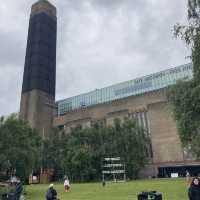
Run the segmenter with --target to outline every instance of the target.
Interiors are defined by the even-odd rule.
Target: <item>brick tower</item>
[[[29,122],[32,128],[36,129],[43,135],[47,135],[50,128],[52,126],[54,109],[55,109],[55,92],[56,70],[56,45],[57,25],[56,8],[46,0],[40,0],[32,5],[30,18],[29,22],[29,26],[24,70],[22,90],[20,108],[20,114],[21,118]]]

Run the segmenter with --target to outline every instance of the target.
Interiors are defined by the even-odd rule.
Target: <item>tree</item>
[[[71,180],[78,181],[88,181],[95,180],[99,179],[101,171],[101,158],[104,153],[104,151],[103,144],[101,147],[102,141],[102,137],[101,133],[102,129],[97,127],[94,127],[82,129],[81,127],[77,127],[73,129],[72,129],[71,133],[65,137],[65,141],[64,156],[62,165],[64,169],[65,172],[67,173]]]
[[[179,135],[183,145],[183,147],[189,148],[193,155],[199,158],[200,156],[200,102],[200,42],[200,0],[188,0],[188,25],[183,25],[177,24],[174,29],[174,33],[176,37],[180,37],[188,46],[191,50],[191,57],[193,65],[193,73],[194,77],[192,81],[185,82],[182,81],[171,87],[168,92],[168,98],[169,102],[171,102],[173,110],[174,116],[177,122]]]
[[[137,122],[126,118],[123,121],[123,122],[118,119],[115,119],[112,127],[108,127],[108,134],[105,142],[106,144],[106,148],[105,152],[107,156],[114,157],[121,157],[124,161],[126,165],[126,169],[127,177],[131,178],[136,178],[138,177],[138,173],[142,167],[143,168],[149,161],[150,155],[149,149],[150,145],[150,139],[146,130],[139,126]]]
[[[176,37],[180,37],[181,39],[185,41],[186,45],[191,48],[191,52],[192,52],[191,56],[194,70],[194,80],[195,84],[199,85],[200,83],[200,37],[200,1],[198,0],[188,0],[188,25],[181,25],[179,24],[175,25],[174,30],[174,34]]]
[[[14,172],[24,180],[28,177],[34,167],[39,167],[41,140],[39,134],[35,130],[31,129],[29,125],[24,121],[23,121],[13,114],[6,119],[2,117],[0,121],[0,171],[6,171],[10,173]]]
[[[104,127],[98,124],[94,124],[91,128],[87,128],[83,129],[79,127],[74,128],[69,135],[65,136],[65,140],[63,150],[64,148],[63,155],[62,166],[65,170],[72,180],[81,181],[86,181],[97,180],[101,178],[101,171],[102,159],[106,157],[120,157],[124,160],[126,165],[127,175],[130,178],[136,178],[138,174],[139,170],[147,164],[149,160],[149,147],[150,141],[147,132],[143,129],[134,121],[127,119],[122,122],[117,119],[114,122],[113,126]]]
[[[52,128],[49,132],[49,133],[48,137],[43,140],[42,143],[42,150],[41,161],[41,165],[43,169],[53,169],[54,171],[55,179],[60,178],[61,178],[62,173],[60,173],[61,170],[62,160],[64,157],[65,156],[63,151],[64,151],[65,146],[64,139],[65,138],[63,134],[63,132],[61,132],[57,129],[56,128]]]

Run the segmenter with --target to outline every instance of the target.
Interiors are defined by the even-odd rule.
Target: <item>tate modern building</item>
[[[51,127],[57,127],[69,135],[71,128],[81,125],[83,128],[92,126],[95,123],[100,123],[106,126],[112,124],[116,117],[122,120],[126,117],[133,120],[136,120],[138,124],[147,130],[151,140],[151,163],[141,172],[142,176],[168,176],[172,173],[178,172],[180,173],[186,170],[197,172],[200,166],[200,162],[194,159],[187,150],[182,148],[177,129],[176,121],[173,118],[171,109],[166,97],[166,89],[180,80],[191,80],[193,76],[193,69],[192,64],[188,64],[172,67],[166,70],[113,85],[75,96],[55,101],[56,67],[56,52],[57,30],[57,12],[56,7],[46,0],[40,0],[32,5],[30,17],[24,69],[22,92],[21,96],[20,113],[21,118],[27,120],[32,127],[35,128],[45,137],[48,133]]]

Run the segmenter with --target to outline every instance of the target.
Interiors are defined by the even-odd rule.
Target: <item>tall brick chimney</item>
[[[51,4],[45,0],[40,0],[32,5],[30,17],[26,53],[24,69],[23,81],[21,98],[20,109],[20,117],[25,120],[28,121],[32,128],[36,129],[43,135],[47,135],[49,130],[52,126],[53,120],[53,115],[55,107],[55,96],[56,74],[56,46],[57,28],[57,24],[56,7]]]

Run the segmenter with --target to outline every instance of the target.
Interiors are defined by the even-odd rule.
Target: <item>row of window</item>
[[[61,100],[57,102],[58,106],[58,115],[62,115],[69,111],[98,104],[107,102],[126,97],[144,93],[157,90],[175,84],[179,80],[187,80],[192,79],[193,75],[193,69],[192,64],[185,64],[187,65],[182,65],[175,68],[170,69],[157,73],[137,79],[132,80],[121,83],[104,88],[95,90],[91,92],[84,94]]]
[[[139,125],[140,127],[144,128],[147,132],[148,134],[150,130],[147,116],[147,111],[142,111],[140,112],[135,112],[131,114],[130,115],[131,118],[135,120],[136,120],[136,121]]]

